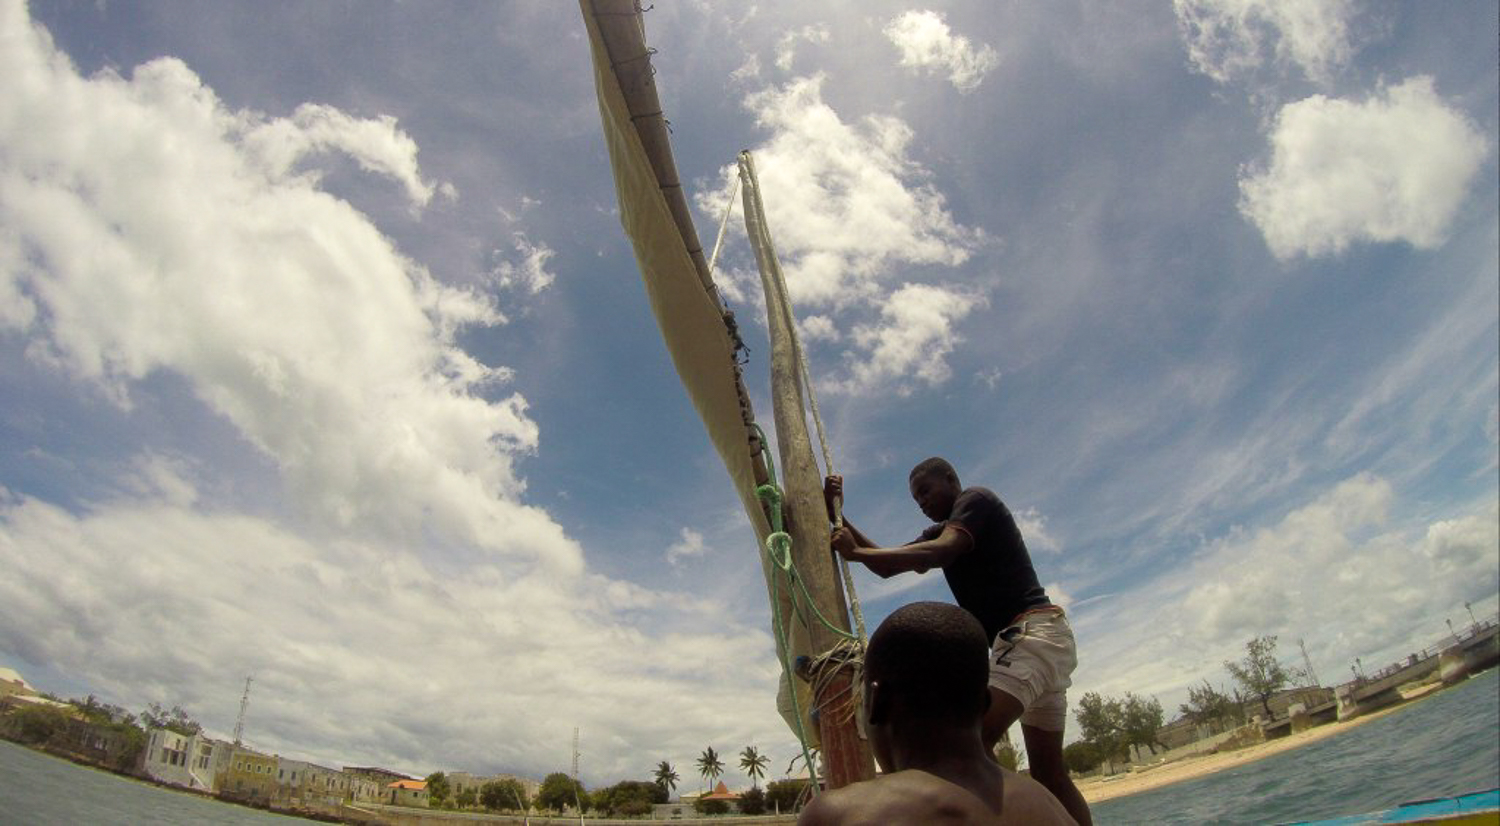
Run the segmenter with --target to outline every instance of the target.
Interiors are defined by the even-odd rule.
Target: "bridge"
[[[1394,663],[1367,677],[1363,676],[1335,688],[1338,721],[1347,720],[1399,701],[1401,697],[1398,690],[1400,686],[1438,674],[1445,683],[1457,682],[1471,673],[1495,665],[1500,656],[1499,622],[1492,618],[1473,625],[1402,661]],[[1327,713],[1329,706],[1307,711]]]

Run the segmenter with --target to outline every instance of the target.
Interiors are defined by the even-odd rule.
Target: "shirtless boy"
[[[818,795],[799,816],[798,826],[928,825],[1075,824],[1055,798],[1034,780],[1002,768],[991,758],[981,739],[982,718],[989,703],[985,660],[988,644],[981,625],[966,611],[946,603],[926,602],[905,606],[890,615],[872,635],[866,656],[860,720],[885,775]]]

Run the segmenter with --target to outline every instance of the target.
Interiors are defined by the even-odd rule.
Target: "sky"
[[[664,759],[695,789],[697,755],[759,747],[780,777],[797,746],[775,711],[776,662],[754,534],[665,353],[618,216],[580,10],[573,2],[0,2],[0,661],[42,689],[135,707],[182,705],[214,735],[232,732],[246,676],[254,678],[244,729],[251,746],[324,764],[532,775],[569,769],[575,727],[586,785],[645,778]],[[926,526],[906,492],[906,470],[930,454],[949,457],[965,482],[994,488],[1018,516],[1043,584],[1071,616],[1081,656],[1070,693],[1154,695],[1172,715],[1191,684],[1230,685],[1224,668],[1253,636],[1278,635],[1280,657],[1332,684],[1438,642],[1455,625],[1495,613],[1500,585],[1500,199],[1496,188],[1500,101],[1495,3],[1213,0],[1113,3],[772,2],[733,4],[658,1],[644,20],[677,159],[705,245],[713,244],[738,151],[752,149],[852,518],[878,542],[905,542]],[[749,392],[769,419],[763,303],[736,210],[715,275],[747,334]],[[855,574],[869,626],[914,599],[951,599],[939,573],[880,578]],[[749,783],[730,757],[728,785]]]

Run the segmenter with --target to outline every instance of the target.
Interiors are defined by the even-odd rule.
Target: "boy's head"
[[[923,513],[934,522],[940,522],[948,518],[962,489],[959,479],[952,465],[940,457],[931,457],[916,465],[909,474],[909,490],[914,500]]]
[[[923,727],[936,723],[952,725],[978,725],[988,707],[988,644],[981,624],[967,611],[947,603],[921,602],[904,606],[888,616],[870,638],[864,666],[866,720],[872,745],[886,770],[895,770],[890,764],[892,724]]]

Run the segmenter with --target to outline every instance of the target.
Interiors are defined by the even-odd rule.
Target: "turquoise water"
[[[167,826],[285,826],[316,821],[271,814],[184,793],[167,790],[75,764],[0,740],[0,824],[11,826],[135,826],[139,824],[163,824]]]
[[[1500,787],[1500,669],[1492,669],[1459,685],[1338,736],[1210,776],[1127,797],[1102,802],[1091,808],[1097,824],[1267,824],[1330,818],[1386,809],[1409,801]]]

